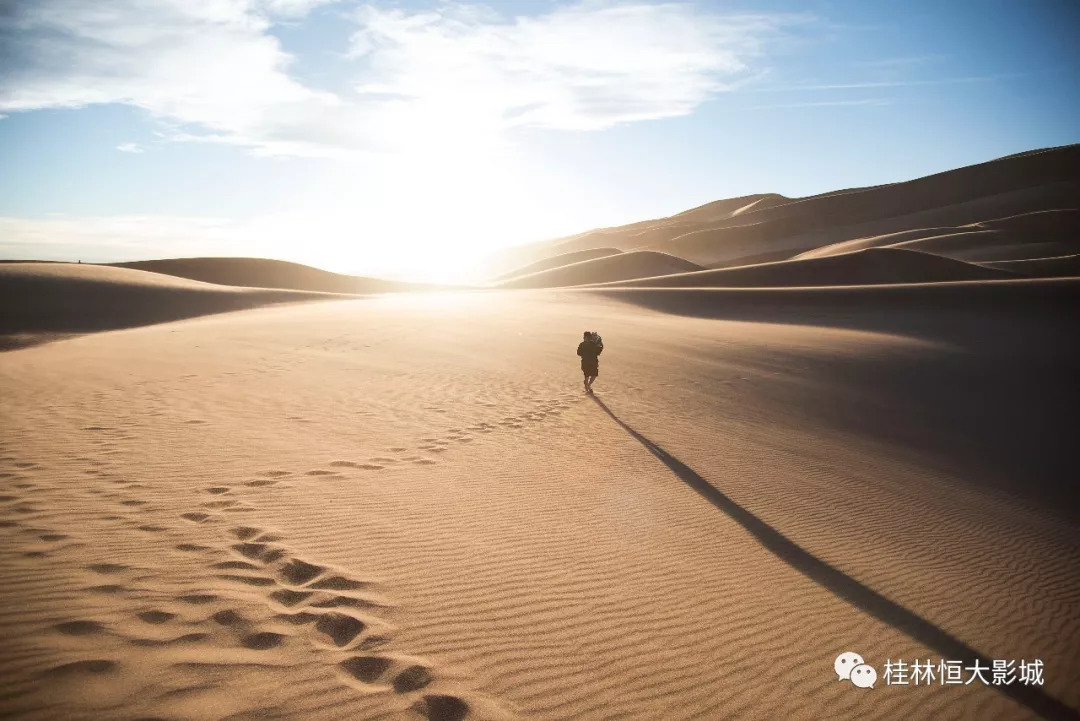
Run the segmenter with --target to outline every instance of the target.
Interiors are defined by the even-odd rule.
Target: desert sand
[[[590,287],[342,294],[247,287],[263,265],[238,262],[215,284],[132,268],[34,263],[0,264],[0,510],[0,710],[18,719],[912,719],[1080,719],[1080,511],[1076,499],[1075,429],[1080,426],[1075,333],[1080,281],[1066,252],[980,260],[880,242],[797,258],[809,233],[790,220],[790,235],[755,231],[709,257],[787,253],[749,268],[682,271],[705,260],[615,244],[622,231],[596,231],[523,249],[514,261],[528,272],[492,281],[548,278]],[[891,685],[882,678],[886,661],[1041,660],[1044,682]],[[767,194],[725,201],[634,228],[634,234],[678,224],[744,219],[804,202]],[[859,206],[848,191],[832,196],[858,211],[814,228],[822,247],[851,240],[845,228],[888,225],[881,199]],[[976,176],[933,212],[954,219],[921,228],[957,228],[981,192],[1004,193],[996,166],[990,182]],[[585,328],[606,339],[595,396],[583,394],[574,350]],[[838,681],[833,660],[843,651],[859,652],[880,674],[873,690]],[[603,285],[619,263],[632,265],[633,287]],[[1076,247],[1055,220],[1048,245]],[[1072,182],[1031,171],[1033,187]],[[1068,210],[1052,189],[1036,203]],[[544,259],[585,250],[591,241],[603,254]],[[640,280],[650,262],[668,275]],[[897,201],[904,218],[926,210]]]

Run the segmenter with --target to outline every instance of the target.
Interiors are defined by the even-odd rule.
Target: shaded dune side
[[[624,252],[615,248],[597,248],[560,254],[539,260],[496,277],[497,281],[506,280],[572,264],[583,261],[615,255]]]
[[[684,234],[651,248],[678,255],[703,265],[726,264],[739,257],[767,253],[781,254],[786,251],[789,258],[821,247],[869,237],[926,228],[947,228],[977,223],[1006,214],[1018,214],[1071,207],[1080,193],[1080,182],[1056,182],[1028,187],[1022,187],[950,205],[867,220],[842,220],[833,226],[813,223],[791,225],[786,219],[766,220],[753,213],[742,218],[743,225],[725,224],[721,227],[712,227]],[[1033,252],[1031,245],[1022,252]],[[917,231],[912,237],[922,237]]]
[[[1050,255],[1064,255],[1071,249],[1080,250],[1080,210],[1069,208],[1033,212],[958,226],[916,228],[898,232],[859,238],[813,249],[797,255],[799,259],[822,257],[875,247],[900,246],[930,251],[966,260],[990,260],[1001,254],[1019,254],[1025,259]]]
[[[894,184],[837,191],[799,199],[765,195],[718,201],[669,217],[598,230],[511,249],[494,261],[506,270],[558,253],[601,247],[665,252],[704,266],[730,265],[756,257],[775,261],[827,245],[918,228],[950,228],[998,217],[1041,211],[1075,208],[1080,194],[1080,144],[1025,153]],[[1041,255],[1062,255],[1069,251],[1046,249]]]
[[[1055,257],[1000,261],[981,263],[987,267],[1012,272],[1029,277],[1080,277],[1080,254]]]
[[[645,287],[760,287],[764,288],[891,284],[896,283],[922,283],[1016,278],[1015,274],[1006,270],[989,268],[918,251],[892,248],[873,248],[840,255],[811,259],[783,261],[735,268],[702,271],[623,281],[610,284],[614,286]]]
[[[240,287],[285,289],[332,293],[377,293],[425,289],[429,285],[339,274],[300,264],[272,259],[233,257],[202,257],[198,258],[181,258],[115,263],[110,266],[147,271],[215,284]]]
[[[0,351],[45,342],[60,336],[135,327],[274,304],[341,297],[336,295],[284,290],[251,290],[215,285],[137,270],[85,264],[35,263],[0,264]]]
[[[574,286],[700,270],[700,266],[680,258],[659,252],[637,251],[584,261],[516,278],[499,284],[502,288],[538,288]]]
[[[1075,331],[1080,305],[1080,277],[921,284],[775,289],[666,288],[565,290],[561,293],[600,293],[608,298],[662,312],[694,317],[849,329],[909,337],[937,344],[943,352],[926,363],[905,367],[902,361],[871,373],[841,361],[831,374],[841,378],[851,401],[818,411],[832,414],[832,421],[859,433],[873,433],[886,441],[931,450],[940,462],[992,469],[982,481],[1068,517],[1076,519],[1074,429],[1080,421],[1080,387],[1075,382],[1075,359],[1080,347]],[[878,397],[885,414],[867,414]]]

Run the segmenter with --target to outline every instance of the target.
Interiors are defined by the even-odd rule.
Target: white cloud
[[[154,114],[242,140],[246,143],[272,150],[279,142],[293,151],[304,149],[294,145],[318,147],[328,141],[320,136],[318,120],[327,114],[340,119],[342,103],[331,94],[313,91],[292,80],[286,72],[290,59],[269,30],[268,8],[252,0],[116,0],[104,4],[95,0],[41,0],[20,2],[0,17],[0,45],[6,46],[5,70],[0,76],[0,111],[63,107],[79,107],[97,103],[123,103],[141,107]],[[335,145],[355,140],[338,131],[328,142]]]
[[[610,4],[589,2],[555,10],[545,15],[503,20],[474,6],[446,4],[437,12],[415,13],[366,7],[357,13],[361,28],[353,37],[353,55],[367,60],[370,77],[356,88],[381,100],[383,108],[394,123],[422,123],[425,116],[438,117],[442,123],[488,132],[509,127],[530,126],[574,130],[602,129],[618,123],[683,115],[750,74],[750,63],[762,53],[763,44],[793,17],[743,14],[726,16],[702,11],[689,4]]]
[[[275,23],[296,20],[329,0],[37,0],[16,0],[0,13],[0,47],[4,47],[0,84],[0,112],[114,103],[130,104],[178,125],[169,139],[232,143],[250,147],[263,154],[330,155],[364,150],[488,142],[516,126],[590,131],[625,122],[682,115],[746,77],[768,41],[794,17],[755,14],[724,15],[679,3],[611,3],[589,0],[535,16],[506,19],[484,6],[440,3],[434,11],[416,12],[367,6],[355,12],[351,58],[338,58],[354,79],[355,94],[344,96],[308,88],[288,74],[293,59],[270,32]]]
[[[127,142],[116,146],[116,149],[121,152],[130,153],[144,153],[144,148],[136,143]]]

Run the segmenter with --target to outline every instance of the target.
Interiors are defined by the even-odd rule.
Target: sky
[[[522,0],[491,3],[327,0],[5,0],[0,3],[0,258],[99,262],[193,256],[261,256],[301,262],[341,272],[423,280],[470,280],[476,259],[501,247],[672,214],[713,200],[762,192],[800,197],[842,188],[900,181],[1035,148],[1080,143],[1080,4],[1071,0],[824,0],[740,2],[645,2]]]

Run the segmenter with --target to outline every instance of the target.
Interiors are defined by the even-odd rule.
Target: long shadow
[[[814,582],[887,624],[940,653],[944,659],[963,661],[966,668],[979,659],[986,667],[991,665],[988,657],[906,608],[890,600],[807,551],[717,489],[692,469],[622,421],[597,396],[591,396],[593,401],[621,427],[663,463],[685,483],[740,525],[778,558]],[[1080,716],[1075,710],[1045,692],[1038,686],[1017,683],[993,686],[1000,692],[1046,719],[1079,720]]]

